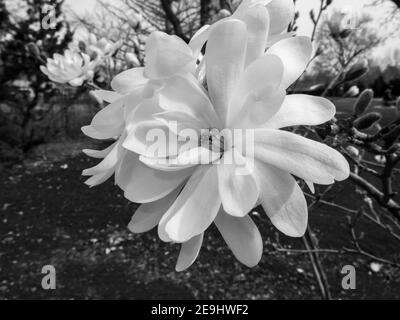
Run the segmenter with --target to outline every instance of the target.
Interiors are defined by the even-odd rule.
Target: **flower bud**
[[[358,157],[360,153],[358,149],[353,146],[348,146],[346,149],[349,154],[353,157],[356,158]]]
[[[363,91],[357,100],[354,106],[354,115],[359,116],[365,112],[369,106],[373,98],[374,94],[373,90],[369,89],[367,89]]]
[[[350,29],[345,29],[339,33],[339,37],[343,39],[347,38],[352,32],[352,30]]]
[[[368,65],[368,61],[364,59],[364,60],[361,61],[353,65],[345,74],[345,76],[344,81],[347,82],[354,81],[360,78],[364,75],[369,71]]]
[[[359,130],[364,130],[368,129],[376,123],[382,119],[382,117],[379,113],[375,112],[371,112],[371,113],[366,114],[356,119],[353,123],[354,127]]]
[[[37,59],[41,59],[40,52],[39,48],[38,47],[35,43],[32,42],[27,45],[27,48],[30,54]]]

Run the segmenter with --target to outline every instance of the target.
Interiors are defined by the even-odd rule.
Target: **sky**
[[[299,28],[299,35],[310,35],[312,28],[312,24],[309,18],[309,14],[308,14],[311,9],[317,9],[319,5],[320,1],[318,0],[298,0],[296,9],[300,11]],[[81,16],[88,14],[95,8],[97,0],[66,0],[66,4]],[[360,10],[369,0],[351,0],[351,2],[348,0],[334,0],[333,6],[339,8],[350,8],[356,12]],[[118,3],[118,0],[108,0],[112,3]]]
[[[320,2],[320,0],[297,0],[296,5],[296,10],[300,12],[300,17],[297,23],[299,27],[297,33],[299,35],[306,35],[310,36],[312,31],[313,26],[309,16],[310,9],[318,10]],[[370,12],[376,17],[383,14],[385,9],[375,6],[372,12],[371,9],[366,9],[368,3],[372,0],[334,0],[330,10],[335,9],[345,10],[347,12],[352,12],[357,14],[365,10]],[[88,15],[95,8],[97,0],[66,0],[66,4],[80,16]],[[386,44],[375,50],[374,55],[379,57],[391,54],[390,52],[400,47],[400,39],[394,39]],[[113,3],[118,3],[119,0],[108,0]]]

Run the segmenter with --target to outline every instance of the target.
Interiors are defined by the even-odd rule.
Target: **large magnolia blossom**
[[[349,165],[341,154],[325,145],[279,129],[297,125],[316,125],[326,122],[335,115],[334,105],[324,98],[301,95],[286,96],[286,90],[302,73],[311,57],[311,43],[307,37],[296,37],[280,41],[252,62],[247,55],[255,56],[254,52],[249,52],[246,23],[231,18],[214,27],[208,38],[205,58],[208,93],[191,73],[179,74],[167,80],[157,94],[158,99],[149,100],[147,105],[138,108],[129,123],[127,135],[122,147],[132,151],[132,159],[124,174],[124,181],[120,184],[129,200],[144,204],[134,216],[130,226],[133,231],[144,231],[158,224],[159,235],[162,240],[183,243],[183,256],[191,258],[177,264],[179,270],[189,265],[198,253],[205,230],[214,222],[236,257],[247,266],[254,266],[259,262],[262,252],[262,241],[258,230],[247,213],[260,202],[273,224],[286,235],[297,237],[304,235],[307,224],[307,205],[304,196],[293,175],[310,183],[327,184],[348,178]],[[195,130],[201,135],[201,129],[252,129],[254,134],[254,159],[250,159],[239,151],[244,149],[234,141],[221,147],[219,152],[201,143],[191,149],[180,152],[179,148],[165,148],[165,154],[157,153],[157,159],[152,152],[154,141],[148,139],[148,133],[155,129],[164,131],[167,136],[175,135],[187,128]],[[254,161],[254,169],[243,175],[237,175],[237,168]],[[178,122],[178,130],[169,126],[174,121]],[[144,164],[134,162],[137,153]],[[237,159],[233,164],[223,158]],[[205,165],[204,158],[211,160]]]
[[[88,55],[79,53],[71,50],[66,50],[63,55],[58,54],[54,54],[52,59],[48,57],[46,66],[41,66],[40,70],[49,77],[50,80],[61,84],[67,83],[73,86],[81,86],[85,80],[91,79],[94,75],[93,70],[97,63],[97,61],[92,61]]]
[[[350,168],[343,156],[332,148],[281,129],[298,125],[318,125],[331,119],[335,113],[334,105],[324,98],[302,95],[286,95],[286,90],[304,71],[312,55],[311,41],[305,37],[294,37],[280,40],[266,50],[272,36],[270,30],[276,29],[279,35],[285,29],[272,21],[268,6],[279,1],[245,1],[235,14],[198,33],[188,45],[179,39],[156,31],[147,42],[145,67],[128,70],[115,78],[112,84],[113,91],[100,91],[103,99],[112,103],[94,117],[91,125],[83,129],[87,135],[100,139],[116,138],[116,142],[104,151],[85,151],[90,155],[104,159],[96,167],[86,170],[84,174],[92,176],[87,183],[94,186],[115,174],[115,181],[130,201],[142,204],[132,218],[128,228],[135,233],[145,232],[157,226],[159,237],[164,241],[182,244],[176,270],[184,270],[194,262],[200,250],[204,233],[213,222],[237,259],[249,267],[257,265],[262,255],[263,243],[258,229],[247,213],[260,203],[273,224],[286,235],[296,237],[303,235],[307,225],[307,204],[303,193],[293,176],[302,179],[312,188],[314,183],[325,185],[348,178]],[[252,133],[252,141],[230,139],[229,134],[222,137],[219,133],[238,131]],[[154,149],[155,140],[148,137],[157,132],[167,137],[164,148]],[[196,132],[199,138],[190,144],[183,143],[184,131]],[[205,40],[207,42],[205,55],[200,64],[196,64]],[[176,147],[172,147],[173,141],[178,141]],[[250,154],[243,150],[252,149]]]

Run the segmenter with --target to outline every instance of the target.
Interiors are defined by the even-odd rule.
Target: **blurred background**
[[[329,188],[319,188],[314,196],[307,193],[310,215],[310,227],[304,239],[289,239],[277,233],[260,207],[252,213],[265,241],[263,260],[255,269],[247,269],[236,261],[214,228],[207,233],[198,261],[187,271],[177,274],[174,269],[179,247],[160,242],[155,231],[142,235],[132,235],[126,227],[137,206],[127,201],[111,181],[90,190],[84,184],[80,172],[96,163],[81,153],[84,148],[99,148],[102,144],[84,137],[80,128],[90,123],[93,116],[103,105],[84,85],[76,88],[51,82],[38,68],[50,57],[91,38],[105,39],[119,47],[97,70],[93,80],[97,87],[108,89],[111,78],[123,70],[143,65],[146,39],[153,30],[162,30],[188,41],[200,27],[230,15],[241,1],[222,0],[39,0],[0,0],[0,299],[103,299],[352,299],[400,299],[400,234],[399,175],[400,141],[400,0],[295,0],[296,14],[287,31],[312,37],[315,53],[307,71],[288,91],[329,97],[337,107],[337,119],[323,126],[294,128],[296,132],[327,143],[341,151],[352,165],[352,178]],[[57,271],[57,290],[44,291],[41,286],[43,265],[54,265]],[[346,290],[342,285],[342,268],[347,265],[355,266],[357,273],[356,289]]]

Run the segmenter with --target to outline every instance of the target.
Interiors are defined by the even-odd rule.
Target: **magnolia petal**
[[[255,157],[264,162],[275,166],[298,177],[311,182],[319,184],[332,184],[336,180],[341,181],[347,179],[349,175],[349,165],[345,158],[337,151],[331,148],[326,145],[286,131],[267,129],[254,129],[255,147]]]
[[[103,133],[105,137],[112,138],[118,136],[121,134],[124,128],[124,110],[123,112],[124,100],[120,99],[110,104],[98,112],[93,118],[90,126],[98,132]]]
[[[215,219],[215,223],[222,236],[236,258],[242,263],[248,267],[253,267],[257,265],[261,259],[263,250],[263,242],[259,230],[250,217],[247,215],[241,218],[233,217],[221,210]]]
[[[249,120],[255,119],[255,125],[256,127],[270,118],[278,111],[280,107],[286,92],[281,86],[281,82],[283,74],[283,64],[279,57],[272,55],[265,55],[249,65],[245,70],[241,77],[233,97],[231,105],[230,118],[228,121],[228,127],[247,127]]]
[[[152,98],[150,99],[146,99],[142,101],[135,107],[133,109],[126,118],[126,130],[129,131],[134,127],[144,122],[149,121],[154,121],[153,114],[159,113],[164,110],[159,107],[158,98]]]
[[[83,170],[82,175],[87,176],[93,176],[84,182],[89,186],[93,187],[100,184],[104,182],[111,177],[114,173],[125,153],[125,150],[121,146],[121,142],[116,142],[111,150],[107,155],[100,163],[93,167],[88,169]]]
[[[166,208],[170,207],[175,200],[179,192],[179,188],[170,193],[165,197],[157,201],[150,203],[142,204],[136,211],[128,225],[128,229],[133,233],[143,233],[149,231],[158,225],[158,224],[166,210]]]
[[[265,6],[273,0],[243,0],[240,4],[235,12],[235,13],[248,10],[248,9],[253,7],[254,6],[261,5]]]
[[[312,194],[315,194],[315,187],[313,183],[309,181],[305,180],[304,181],[308,187]]]
[[[208,149],[209,148],[200,147],[196,147],[182,152],[180,152],[178,156],[174,162],[178,163],[176,164],[183,165],[209,164],[217,160],[222,156],[219,152],[214,152]]]
[[[115,146],[117,142],[115,142],[105,149],[103,150],[97,150],[87,149],[81,150],[88,156],[94,158],[104,158],[112,151]]]
[[[190,47],[180,38],[174,35],[172,36],[160,31],[153,32],[148,38],[146,45],[146,53],[144,75],[150,79],[161,79],[166,78],[185,70],[194,71],[196,60]]]
[[[200,251],[203,240],[203,234],[204,236],[203,232],[202,234],[196,236],[186,242],[182,243],[181,249],[179,255],[175,270],[178,272],[181,272],[185,270],[191,266],[195,261]]]
[[[183,134],[186,129],[190,129],[196,131],[194,132],[200,133],[202,129],[209,128],[209,125],[199,119],[184,112],[176,111],[167,111],[163,112],[157,113],[153,115],[153,118],[161,122],[166,126],[174,133],[177,135]]]
[[[204,89],[199,84],[196,78],[190,74],[185,75],[176,75],[167,80],[163,88],[159,92],[159,103],[161,108],[167,111],[178,111],[184,113],[186,113],[193,118],[201,120],[204,124],[204,128],[214,127],[218,126],[218,118],[210,101]]]
[[[209,34],[211,30],[210,25],[205,25],[202,27],[194,34],[189,43],[189,47],[191,48],[193,52],[193,56],[197,58],[200,54],[201,50],[206,42],[208,38]]]
[[[90,126],[85,126],[81,128],[82,132],[87,136],[93,139],[104,140],[110,139],[115,137],[116,136],[111,136],[106,132],[101,132],[89,125]]]
[[[141,162],[142,162],[147,166],[151,168],[156,170],[167,171],[178,171],[195,166],[194,164],[186,164],[186,165],[178,163],[176,159],[174,158],[154,158],[146,157],[141,155],[139,158]]]
[[[281,87],[275,91],[270,95],[267,94],[261,98],[259,98],[253,95],[249,95],[245,101],[243,105],[242,112],[238,116],[236,122],[232,127],[237,128],[248,128],[246,129],[261,127],[267,121],[277,113],[285,98],[286,94],[286,90]]]
[[[142,86],[138,86],[137,88],[133,89],[130,93],[123,97],[124,111],[124,118],[126,122],[128,120],[130,115],[143,101],[148,101],[143,98],[143,93],[144,87]],[[147,99],[151,101],[153,100],[149,99]]]
[[[218,171],[218,184],[219,192],[225,212],[236,217],[242,217],[248,214],[255,206],[260,192],[258,183],[250,169],[245,158],[233,148],[225,153],[221,164],[217,165]],[[240,167],[246,167],[246,173],[238,171]],[[226,162],[231,162],[231,164],[227,164]]]
[[[68,80],[68,84],[69,84],[74,87],[78,87],[82,85],[85,80],[85,78],[83,77],[80,77],[73,79],[69,81]]]
[[[107,170],[107,171],[95,174],[84,182],[85,184],[91,188],[101,184],[108,180],[113,174],[115,172],[112,170]]]
[[[202,233],[210,226],[216,216],[221,205],[221,201],[218,192],[218,184],[217,179],[216,166],[200,166],[189,180],[175,202],[165,215],[169,218],[165,226],[165,230],[169,238],[173,241],[181,243],[187,241],[193,237]]]
[[[301,94],[294,94],[286,96],[280,109],[270,120],[265,123],[264,127],[277,129],[291,126],[302,125],[318,125],[326,122],[333,118],[336,112],[334,104],[325,98]]]
[[[116,101],[120,98],[123,97],[118,93],[113,91],[103,90],[95,90],[90,92],[98,99],[109,103],[112,103]]]
[[[272,46],[276,43],[284,39],[290,38],[295,36],[295,32],[285,32],[281,34],[271,35],[268,38],[268,39],[266,47],[268,48]]]
[[[141,68],[133,68],[125,71],[115,76],[111,82],[112,89],[118,93],[123,95],[128,94],[132,91],[138,87],[143,86],[148,82],[148,79],[144,78],[143,74],[144,68],[140,67]]]
[[[310,37],[301,36],[297,36],[282,40],[274,44],[267,52],[269,54],[274,54],[278,56],[282,61],[284,66],[284,72],[282,84],[287,88],[293,83],[302,75],[311,59],[312,53],[312,45]]]
[[[270,19],[267,8],[262,5],[257,5],[246,10],[237,12],[233,16],[233,18],[238,19],[242,21],[246,24],[248,35],[248,42],[247,47],[246,60],[245,65],[249,64],[263,55],[265,51],[270,25]]]
[[[266,54],[251,63],[245,70],[241,77],[234,97],[240,99],[240,96],[245,96],[251,93],[261,96],[266,92],[264,91],[272,92],[276,91],[281,86],[284,70],[284,66],[280,58],[275,55]]]
[[[158,158],[156,157],[163,158],[177,155],[180,147],[183,143],[179,141],[177,136],[166,126],[161,122],[157,120],[150,121],[146,121],[138,124],[136,126],[130,127],[127,137],[123,143],[123,147],[131,151],[147,157]]]
[[[295,14],[295,6],[293,0],[272,0],[266,6],[268,10],[271,19],[270,26],[270,35],[279,34],[287,29],[288,25],[293,21]]]
[[[131,152],[127,152],[116,175],[116,183],[124,192],[125,197],[129,200],[136,203],[149,203],[163,198],[173,191],[189,177],[193,171],[191,168],[174,172],[168,172],[155,170],[148,167],[140,161],[137,154]]]
[[[107,155],[100,163],[93,167],[88,169],[83,170],[82,175],[87,176],[89,176],[97,174],[106,171],[114,169],[120,159],[120,157],[124,151],[121,147],[121,146],[120,142],[118,142],[114,144],[112,149]]]
[[[308,219],[308,212],[307,203],[303,193],[296,181],[290,174],[270,165],[257,161],[255,163],[256,174],[260,181],[260,197],[262,206],[275,227],[286,235],[293,237],[299,237],[303,236],[307,227]]]
[[[245,23],[239,20],[233,19],[229,19],[215,26],[210,34],[205,55],[206,63],[206,71],[207,83],[210,97],[215,109],[223,124],[227,122],[229,105],[238,81],[243,71],[245,60],[247,44],[247,29]]]

